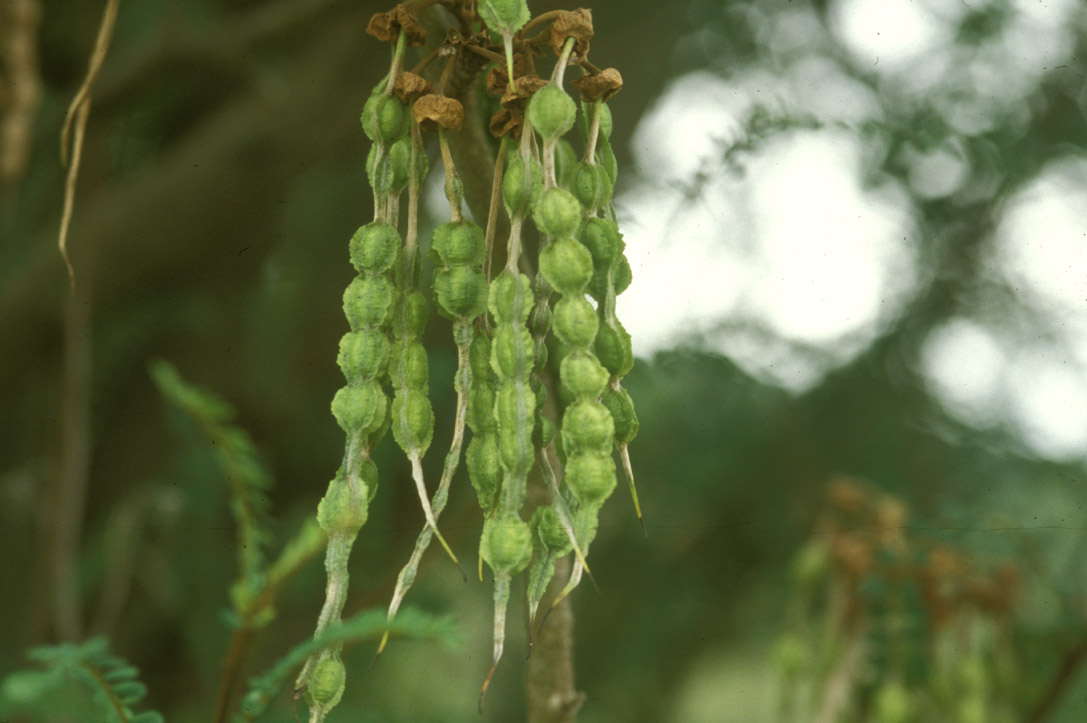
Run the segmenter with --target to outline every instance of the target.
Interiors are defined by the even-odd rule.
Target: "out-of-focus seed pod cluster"
[[[409,462],[426,521],[410,559],[401,571],[387,617],[391,622],[415,578],[423,554],[435,536],[456,559],[437,527],[460,461],[466,426],[471,432],[464,463],[483,516],[478,558],[494,573],[494,657],[480,694],[480,705],[504,646],[506,609],[513,579],[528,568],[528,605],[533,618],[561,557],[575,554],[574,568],[558,603],[588,571],[586,553],[597,530],[599,510],[615,487],[618,458],[634,490],[627,449],[638,428],[633,406],[620,381],[633,364],[629,337],[615,314],[615,296],[629,285],[631,276],[611,202],[616,180],[615,159],[608,140],[613,122],[605,101],[622,87],[618,71],[598,68],[586,60],[593,31],[589,10],[551,12],[533,21],[525,0],[482,0],[445,6],[457,18],[452,27],[483,27],[470,38],[451,30],[436,52],[420,52],[411,68],[408,49],[427,40],[419,3],[405,3],[372,18],[367,32],[392,46],[391,68],[364,104],[361,126],[372,143],[365,167],[374,197],[374,219],[350,240],[350,258],[359,273],[343,297],[350,330],[340,343],[339,362],[349,383],[333,400],[333,414],[348,436],[343,463],[319,507],[319,523],[329,533],[327,597],[317,634],[338,621],[347,590],[347,555],[363,522],[378,478],[370,453],[389,428]],[[463,215],[463,184],[450,149],[465,123],[478,122],[453,94],[480,90],[463,79],[472,67],[500,107],[487,125],[500,141],[491,198],[506,211],[505,266],[489,272],[499,225],[493,208],[484,229]],[[423,479],[423,463],[437,425],[431,404],[427,349],[422,341],[431,302],[450,323],[458,352],[452,439],[436,489]],[[319,721],[341,699],[346,675],[336,647],[313,654],[296,682]],[[434,264],[429,282],[420,251],[419,199],[429,167],[427,145],[440,150],[450,215],[432,230],[427,258]],[[542,37],[555,53],[555,64],[543,77],[536,68]],[[569,82],[581,96],[579,105],[567,90],[567,72],[579,74]],[[539,496],[528,492],[535,479],[547,489]],[[580,129],[580,149],[566,137]],[[528,510],[528,499],[551,499]]]

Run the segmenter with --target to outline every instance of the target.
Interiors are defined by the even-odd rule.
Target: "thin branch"
[[[60,156],[62,165],[68,166],[62,218],[58,239],[58,247],[67,269],[71,294],[75,293],[75,281],[74,272],[67,249],[67,238],[74,202],[75,191],[81,162],[81,154],[91,103],[91,92],[108,51],[116,21],[120,0],[107,0],[86,77],[71,103],[60,136]],[[71,163],[69,167],[69,142],[71,138]]]

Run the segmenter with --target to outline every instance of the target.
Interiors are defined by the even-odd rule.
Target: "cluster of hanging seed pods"
[[[478,563],[489,565],[494,577],[494,656],[480,693],[480,703],[502,654],[511,581],[526,569],[530,626],[561,556],[575,554],[572,575],[552,607],[575,587],[588,569],[586,554],[596,532],[599,509],[616,487],[617,455],[641,519],[627,448],[638,430],[632,402],[620,382],[632,365],[630,338],[615,315],[615,299],[631,282],[612,203],[617,168],[610,145],[611,115],[605,101],[622,87],[618,71],[598,68],[587,60],[592,24],[589,10],[548,12],[532,20],[525,0],[479,0],[475,3],[410,0],[373,17],[367,32],[392,46],[391,67],[364,105],[362,128],[372,143],[366,171],[374,193],[374,221],[360,228],[350,242],[350,258],[359,274],[344,294],[344,308],[351,330],[341,341],[338,361],[348,383],[333,399],[333,413],[347,437],[343,462],[320,504],[317,518],[328,535],[326,601],[318,620],[317,634],[339,621],[347,591],[347,558],[378,482],[371,452],[389,429],[408,459],[426,520],[411,557],[400,573],[387,617],[391,623],[416,576],[420,561],[434,536],[456,562],[437,525],[462,455],[466,426],[471,432],[464,463],[484,516]],[[450,138],[466,121],[462,102],[447,91],[454,85],[467,94],[485,91],[498,100],[488,127],[499,142],[486,230],[464,216],[464,189],[450,150]],[[432,303],[450,323],[458,351],[452,440],[433,496],[429,498],[421,462],[432,441],[435,421],[430,401],[427,352],[421,340]],[[337,646],[310,656],[295,685],[311,707],[311,720],[321,721],[343,696],[345,673]],[[426,282],[419,235],[419,200],[428,171],[427,136],[435,138],[443,164],[450,219],[433,229],[427,256],[433,263],[433,281]],[[406,50],[427,40],[418,13],[439,3],[459,20],[439,47],[405,70]],[[490,275],[491,258],[503,255],[495,241],[499,204],[509,220],[503,267]],[[526,510],[530,478],[542,480],[550,492],[550,503]],[[557,373],[565,406],[548,403],[548,383]],[[551,50],[556,61],[546,78],[537,74],[536,63]],[[565,78],[571,68],[580,75],[569,83],[580,93],[580,104],[565,90]],[[579,124],[581,152],[565,137]],[[428,65],[443,58],[445,65],[428,80]]]

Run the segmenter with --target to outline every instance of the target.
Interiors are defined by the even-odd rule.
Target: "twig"
[[[71,294],[75,291],[74,271],[67,250],[67,238],[74,202],[75,191],[81,160],[81,153],[91,102],[91,93],[109,47],[116,21],[120,0],[107,0],[86,77],[71,103],[60,136],[60,152],[61,164],[68,167],[63,210],[58,240],[58,247],[68,272]],[[71,163],[69,166],[69,142],[71,138]]]

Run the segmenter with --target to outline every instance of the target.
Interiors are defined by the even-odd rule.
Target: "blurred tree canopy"
[[[334,354],[342,332],[341,293],[352,275],[345,242],[372,211],[363,168],[368,145],[357,123],[363,101],[387,64],[387,49],[364,35],[367,19],[385,5],[304,0],[123,1],[112,46],[94,92],[69,241],[77,290],[71,298],[56,242],[65,178],[56,150],[66,107],[82,80],[102,10],[101,1],[30,1],[37,63],[19,66],[6,53],[0,83],[24,71],[41,89],[26,126],[25,159],[0,185],[0,544],[8,593],[0,597],[0,674],[23,667],[28,646],[100,634],[143,671],[148,705],[177,721],[208,719],[229,634],[221,618],[236,571],[228,489],[205,438],[165,405],[147,370],[159,358],[229,401],[275,483],[267,495],[281,541],[312,513],[343,449],[328,405],[341,381]],[[835,113],[790,106],[742,119],[742,136],[723,146],[709,173],[742,167],[769,141],[798,129],[847,131],[868,148],[863,173],[871,184],[892,178],[905,190],[917,230],[918,290],[858,353],[821,366],[818,380],[801,394],[788,391],[696,339],[639,361],[627,381],[642,428],[631,449],[650,538],[647,544],[624,497],[604,508],[593,567],[602,592],[577,591],[576,667],[585,721],[770,720],[782,684],[772,651],[796,588],[793,556],[817,528],[830,479],[856,477],[910,507],[909,527],[987,568],[1009,560],[1022,572],[1009,635],[1029,676],[1016,709],[1031,720],[1080,721],[1087,706],[1087,487],[1082,458],[1051,459],[1029,447],[1011,424],[973,425],[950,412],[922,369],[923,349],[933,332],[958,317],[982,319],[1016,338],[1046,338],[1059,346],[1065,321],[994,269],[1000,256],[998,227],[1012,200],[1058,161],[1082,162],[1087,144],[1087,23],[1083,7],[1072,7],[1052,50],[1063,62],[1021,73],[1006,58],[1037,37],[1013,34],[1017,22],[1040,11],[1015,0],[964,3],[955,13],[932,1],[947,36],[939,64],[918,63],[915,72],[883,73],[841,40],[849,0],[705,0],[642,4],[595,1],[593,55],[622,70],[626,86],[611,102],[619,167],[635,168],[637,123],[673,80],[696,70],[728,80],[752,69],[778,77],[799,61],[817,59],[875,99],[878,121],[850,124]],[[465,643],[458,653],[404,642],[347,689],[357,720],[477,720],[474,696],[489,653],[489,590],[458,578],[431,553],[411,602],[459,622]],[[376,460],[387,471],[352,560],[350,613],[386,602],[422,521],[406,467],[386,442]],[[253,653],[255,675],[311,633],[325,582],[316,562],[281,592],[275,634],[260,638]],[[450,418],[456,351],[448,334],[431,326],[428,336],[436,417]],[[524,705],[523,666],[512,660],[493,683],[485,720],[517,720]],[[917,174],[926,153],[951,146],[967,170],[953,192],[935,193]],[[481,523],[468,495],[453,495],[442,531],[471,560]],[[774,335],[749,320],[725,318],[720,333]],[[362,671],[372,651],[364,644],[350,652],[349,671]],[[10,81],[0,95],[0,117],[15,117]],[[284,696],[266,720],[293,720]],[[778,340],[794,354],[829,354]],[[536,14],[564,5],[531,1]]]

